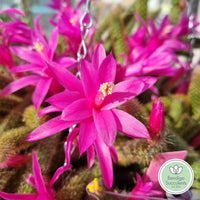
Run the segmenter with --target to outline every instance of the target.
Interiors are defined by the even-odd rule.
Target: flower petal
[[[69,165],[67,166],[63,166],[58,168],[54,174],[50,182],[49,186],[52,187],[53,187],[54,183],[55,183],[62,173],[63,173],[67,170],[71,168],[71,166]]]
[[[90,63],[82,59],[81,62],[81,80],[83,85],[84,91],[87,97],[91,97],[92,98],[96,95],[97,91],[99,88],[99,83],[96,70],[94,68]]]
[[[56,108],[52,106],[48,106],[46,107],[45,107],[41,110],[38,112],[38,117],[40,117],[44,115],[48,114],[52,112],[62,112],[62,109]]]
[[[150,136],[146,127],[138,120],[129,114],[121,110],[115,109],[112,110],[112,111],[115,117],[116,122],[118,131],[130,137],[135,138],[150,138]]]
[[[37,194],[13,194],[5,193],[0,191],[0,197],[4,198],[6,200],[36,200],[37,196],[39,195]]]
[[[34,176],[31,174],[30,173],[26,179],[27,180],[25,181],[31,185],[36,188],[36,185]]]
[[[4,9],[0,11],[0,15],[4,13],[11,14],[16,14],[20,15],[25,16],[24,12],[21,11],[15,8],[11,8],[7,9]]]
[[[72,91],[66,90],[63,92],[61,92],[52,96],[45,101],[47,102],[54,106],[55,107],[62,109],[62,110],[73,102],[79,99],[83,96],[81,93],[74,91],[76,92]]]
[[[52,81],[54,79],[52,78],[41,78],[39,82],[38,80],[38,82],[32,96],[32,100],[34,105],[37,111],[38,107],[39,108],[48,92]]]
[[[27,48],[23,47],[12,47],[10,48],[11,50],[14,54],[22,59],[34,64],[41,65],[43,62],[40,56],[37,52],[29,51]]]
[[[112,156],[114,162],[116,163],[118,160],[118,155],[116,150],[114,146],[111,146],[110,148],[110,152]]]
[[[140,94],[146,90],[152,87],[158,79],[159,78],[151,77],[143,77],[139,78],[133,78],[129,80],[123,81],[115,85],[115,87],[112,93],[112,94],[106,96],[102,105],[102,108],[100,109],[104,110],[111,109],[121,105],[131,99]]]
[[[26,64],[24,65],[20,65],[16,67],[13,67],[11,70],[11,72],[16,73],[21,72],[25,72],[30,71],[28,72],[33,72],[41,70],[42,66],[41,65],[33,64]]]
[[[102,44],[99,43],[96,48],[93,56],[92,63],[95,69],[96,69],[97,71],[100,66],[102,62],[106,57],[106,53],[104,48]]]
[[[55,27],[52,31],[50,36],[49,43],[49,48],[51,52],[50,55],[50,60],[52,60],[57,46],[58,40],[58,27]]]
[[[100,164],[101,169],[103,178],[105,184],[108,189],[111,189],[113,182],[113,168],[112,161],[109,148],[103,141],[99,135],[97,135],[97,137],[95,141],[95,147]]]
[[[27,137],[26,141],[34,141],[42,139],[50,136],[71,126],[74,124],[76,124],[76,122],[68,122],[61,120],[61,117],[59,116],[52,119],[51,119],[45,123],[40,126],[29,134],[28,139]]]
[[[45,186],[44,181],[42,176],[41,171],[38,160],[34,151],[32,151],[33,161],[33,167],[32,165],[33,171],[33,175],[35,179],[35,182],[36,188],[39,194],[47,193],[47,190]]]
[[[88,148],[87,152],[87,156],[88,168],[89,169],[93,166],[95,159],[95,153],[93,145],[92,145]]]
[[[62,113],[61,118],[62,120],[69,121],[77,121],[85,119],[91,116],[92,114],[90,106],[87,99],[83,98],[72,103],[65,108]]]
[[[12,82],[9,84],[2,90],[1,95],[2,96],[7,95],[12,93],[29,85],[36,85],[37,83],[41,78],[39,76],[35,75],[31,75],[29,76],[20,78],[17,80],[13,82]]]
[[[106,144],[106,145],[111,146],[112,146],[115,140],[117,133],[117,127],[115,119],[113,115],[112,111],[108,110],[98,111],[95,109],[93,109],[93,113],[94,121],[96,128],[99,134],[102,138]]]
[[[112,53],[104,59],[101,64],[99,70],[100,84],[107,82],[115,83],[113,82],[115,82],[116,70],[116,62],[113,57]]]
[[[82,122],[81,122],[80,126],[79,139],[79,147],[80,155],[82,155],[94,142],[96,138],[97,132],[95,125],[93,121],[94,120],[86,120]]]
[[[79,129],[80,128],[74,128],[69,134],[67,138],[65,150],[65,158],[66,166],[70,166],[71,159],[72,145],[73,141],[76,137],[77,133],[78,135]]]
[[[69,71],[65,68],[61,66],[56,63],[51,62],[48,66],[49,69],[60,84],[64,86],[66,89],[78,91],[82,92],[82,86],[80,80]]]

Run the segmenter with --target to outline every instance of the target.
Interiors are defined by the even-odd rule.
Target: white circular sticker
[[[183,160],[179,159],[173,159],[166,161],[161,167],[159,171],[158,178],[160,185],[167,193],[172,194],[181,194],[189,190],[193,183],[194,179],[194,175],[193,171],[191,167],[188,163]]]

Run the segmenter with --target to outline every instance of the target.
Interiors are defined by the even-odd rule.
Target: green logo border
[[[160,167],[158,175],[158,179],[159,183],[163,190],[165,190],[167,193],[176,195],[181,194],[182,194],[187,191],[189,190],[193,183],[194,179],[194,173],[192,167],[185,161],[181,159],[171,159],[167,161]],[[173,163],[174,162],[179,162],[187,167],[190,173],[191,177],[190,181],[189,182],[185,188],[179,191],[175,191],[171,190],[164,185],[163,181],[161,176],[162,176],[163,171],[165,168],[165,166],[171,163]]]

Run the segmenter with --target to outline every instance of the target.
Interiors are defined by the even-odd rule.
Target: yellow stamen
[[[173,27],[170,25],[168,25],[168,27],[167,25],[163,31],[163,35],[167,34],[171,32]]]
[[[100,85],[99,93],[100,91],[103,95],[102,99],[103,99],[108,95],[112,94],[112,90],[114,89],[114,84],[112,83],[106,82]]]
[[[98,179],[96,178],[94,178],[93,182],[90,183],[87,187],[87,188],[90,193],[94,193],[98,195],[100,195],[100,194],[103,189],[100,185]]]
[[[35,49],[40,53],[43,51],[44,47],[44,46],[39,40],[38,38],[37,41],[33,43],[34,47],[34,49]]]
[[[78,19],[77,15],[73,16],[70,20],[70,23],[74,26],[75,26]]]

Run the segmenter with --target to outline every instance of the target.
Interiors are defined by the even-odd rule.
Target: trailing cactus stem
[[[113,12],[112,15],[110,22],[110,27],[109,25],[110,30],[112,45],[116,59],[123,63],[123,57],[121,57],[121,55],[127,52],[125,34],[125,30],[124,23],[121,17],[115,12]]]
[[[20,152],[21,150],[25,150],[28,147],[34,144],[34,142],[29,142],[25,141],[28,135],[31,131],[32,129],[28,128],[30,127],[23,126],[22,127],[11,129],[5,132],[4,133],[0,138],[0,162],[4,160],[6,157],[7,156],[12,153],[16,154]]]
[[[189,96],[191,104],[193,116],[197,119],[200,118],[200,89],[199,91],[200,85],[200,78],[199,80],[200,74],[200,66],[197,66],[194,70],[192,74],[191,80],[189,88]]]

